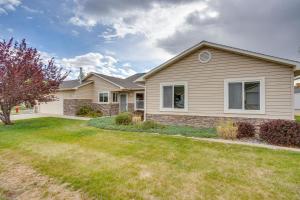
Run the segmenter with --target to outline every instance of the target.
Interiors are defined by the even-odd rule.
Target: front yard
[[[67,187],[63,185],[58,188],[64,188],[74,195],[74,191],[82,193],[92,198],[113,199],[273,199],[300,199],[300,154],[296,152],[280,151],[236,145],[213,143],[198,141],[186,138],[137,132],[125,132],[99,129],[87,126],[87,122],[73,120],[53,118],[42,118],[19,121],[13,126],[0,126],[0,197],[9,198],[22,189],[16,190],[7,186],[5,182],[11,178],[16,179],[23,174],[13,172],[11,167],[21,165],[21,169],[37,170],[30,175],[53,177],[56,184],[69,183]],[[44,198],[50,195],[49,191],[40,190]],[[38,183],[28,186],[34,187]]]

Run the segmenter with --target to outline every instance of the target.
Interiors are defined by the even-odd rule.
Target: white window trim
[[[117,92],[112,92],[112,103],[115,104],[119,103],[119,95]],[[114,102],[113,95],[115,93],[117,95],[117,99],[118,101]]]
[[[198,60],[202,63],[207,63],[211,60],[212,56],[211,52],[207,50],[203,50],[205,51],[201,51],[198,55]],[[208,60],[205,61],[201,60],[201,54],[203,53],[207,53],[209,56]]]
[[[187,112],[188,110],[188,83],[186,82],[167,82],[165,83],[160,83],[160,111],[164,111],[179,112]],[[184,102],[185,106],[184,109],[176,108],[163,108],[163,87],[166,86],[173,86],[175,85],[184,85]],[[174,105],[174,99],[173,101],[174,96],[173,94],[172,98],[172,102]],[[174,86],[173,89],[174,90]],[[173,92],[174,95],[174,91]]]
[[[145,92],[143,91],[137,91],[135,92],[134,93],[134,110],[144,110],[145,108]],[[144,109],[137,109],[136,106],[136,94],[144,94]]]
[[[243,78],[229,79],[225,79],[224,82],[224,113],[244,114],[265,114],[265,77],[258,77],[256,78]],[[256,82],[254,81],[259,81],[260,83],[260,110],[245,110],[244,107],[244,82]],[[228,87],[229,83],[234,83],[236,82],[241,82],[243,83],[242,92],[243,96],[242,105],[242,109],[229,109],[229,99],[228,92],[229,94]]]
[[[98,103],[101,104],[109,104],[110,100],[110,92],[108,91],[100,91],[98,94]],[[102,93],[107,93],[108,95],[108,102],[100,102],[100,94]]]

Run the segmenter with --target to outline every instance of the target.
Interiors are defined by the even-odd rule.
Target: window
[[[242,80],[237,79],[225,80],[224,91],[225,91],[224,96],[225,96],[224,100],[225,112],[234,113],[254,113],[263,114],[265,111],[265,85],[264,78],[250,78]]]
[[[198,57],[200,62],[202,63],[206,63],[210,61],[212,56],[211,57],[211,53],[208,51],[203,51],[199,53]]]
[[[109,93],[107,92],[100,92],[99,95],[99,102],[102,103],[108,103]]]
[[[182,111],[186,111],[187,109],[186,101],[187,95],[187,90],[186,83],[165,83],[161,84],[161,110],[169,111],[171,110]]]
[[[139,92],[135,93],[135,110],[144,110],[144,93],[142,92]]]
[[[113,93],[113,101],[114,103],[118,102],[118,93]]]

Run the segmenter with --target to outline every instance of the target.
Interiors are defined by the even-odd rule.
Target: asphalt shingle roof
[[[115,77],[97,73],[93,73],[91,74],[95,74],[117,85],[126,89],[144,89],[142,88],[144,87],[139,84],[134,83],[135,80],[144,75],[144,73],[138,73],[128,77],[125,79]],[[78,79],[76,80],[70,80],[64,81],[60,84],[59,89],[71,89],[77,87],[81,85],[79,80]],[[85,81],[83,81],[83,84],[87,82]]]
[[[70,89],[76,87],[80,85],[80,81],[78,80],[66,80],[68,81],[64,81],[60,84],[59,89]]]
[[[142,76],[146,74],[144,73],[137,73],[133,75],[126,78],[125,80],[127,80],[133,82]]]
[[[141,76],[141,75],[136,74],[125,79],[114,77],[106,75],[95,73],[96,74],[104,78],[105,79],[109,80],[109,81],[114,83],[118,85],[127,89],[144,89],[142,88],[144,87],[139,84],[134,83],[133,80],[137,80],[134,78],[137,77],[137,78]],[[138,73],[141,74],[143,73]]]

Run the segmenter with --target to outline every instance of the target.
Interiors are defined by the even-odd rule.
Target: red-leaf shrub
[[[260,126],[260,138],[267,142],[271,144],[277,145],[290,146],[295,146],[300,147],[300,124],[296,122],[292,121],[284,120],[273,120],[265,123]]]
[[[252,123],[244,122],[238,122],[237,124],[238,128],[237,133],[238,131],[237,136],[237,138],[247,138],[254,137],[255,135],[255,129],[254,125],[250,124]]]

